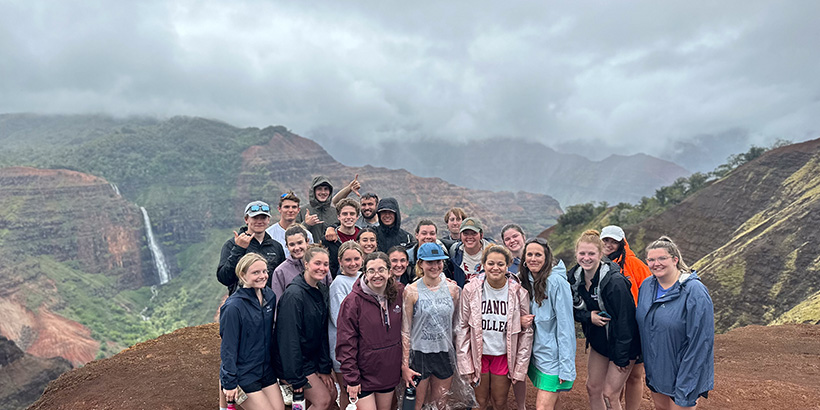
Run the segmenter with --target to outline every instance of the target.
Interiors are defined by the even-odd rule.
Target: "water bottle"
[[[291,409],[294,410],[305,410],[305,402],[304,391],[296,392],[295,390],[293,393],[293,399]]]
[[[411,385],[405,388],[403,403],[402,404],[402,410],[415,410],[416,402],[416,387]],[[417,376],[413,378],[413,382],[416,386],[420,382],[421,378]]]
[[[235,402],[228,402],[227,405],[227,409],[230,410],[236,410],[236,407]]]

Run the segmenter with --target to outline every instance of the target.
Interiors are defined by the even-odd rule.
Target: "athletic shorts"
[[[548,375],[537,369],[534,365],[530,364],[528,371],[528,375],[534,386],[539,389],[550,392],[554,392],[569,391],[573,385],[573,381],[569,380],[565,380],[563,383],[559,383],[559,377],[556,375]]]
[[[421,380],[427,379],[431,375],[442,380],[452,377],[454,373],[453,366],[448,352],[429,353],[425,353],[418,351],[412,351],[410,367],[415,371],[421,374]]]
[[[483,355],[481,361],[481,374],[489,373],[495,375],[502,375],[506,376],[509,372],[507,359],[506,355],[493,356],[487,355]]]
[[[387,393],[391,393],[395,391],[395,388],[390,388],[392,389],[388,389],[373,391],[362,391],[358,394],[358,398],[360,399],[368,396],[374,393],[382,393],[380,394]]]
[[[273,371],[271,371],[266,374],[260,379],[254,382],[249,383],[244,385],[239,385],[245,393],[251,393],[259,391],[266,387],[270,386],[274,384],[278,381]]]

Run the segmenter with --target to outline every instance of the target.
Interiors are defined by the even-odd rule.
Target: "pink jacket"
[[[481,307],[484,277],[472,279],[464,288],[461,295],[459,320],[459,324],[456,334],[457,364],[460,375],[473,375],[472,383],[480,380],[481,362],[483,351],[483,340]],[[508,279],[508,289],[509,289],[506,332],[506,347],[509,372],[508,377],[514,381],[521,381],[525,380],[532,351],[533,333],[532,327],[525,329],[521,328],[521,315],[529,314],[529,299],[527,291],[514,279]]]

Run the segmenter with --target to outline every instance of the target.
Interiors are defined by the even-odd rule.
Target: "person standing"
[[[358,397],[357,409],[366,410],[390,410],[395,388],[401,381],[400,367],[402,358],[401,325],[404,286],[395,281],[390,272],[390,264],[386,254],[380,252],[370,253],[365,260],[364,275],[356,281],[350,294],[342,303],[338,320],[338,337],[335,349],[340,362],[341,372],[348,388],[341,396]]]
[[[526,236],[522,228],[516,224],[508,224],[502,227],[501,234],[502,240],[504,244],[511,253],[514,259],[508,269],[512,273],[516,274],[518,273],[523,253],[524,245]]]
[[[484,250],[482,259],[485,275],[476,278],[464,286],[460,301],[460,319],[456,334],[458,373],[474,386],[475,395],[480,409],[506,409],[508,392],[512,382],[524,382],[529,364],[533,337],[532,327],[522,327],[521,319],[529,314],[529,301],[526,290],[512,276],[508,277],[507,268],[512,259],[510,252],[503,246],[493,245]]]
[[[338,221],[335,208],[332,204],[332,197],[333,187],[328,177],[320,175],[313,178],[309,194],[309,204],[301,209],[295,220],[296,223],[304,223],[311,234],[315,242],[320,242],[324,237],[327,227],[336,225]]]
[[[521,321],[525,324],[531,323],[534,328],[534,337],[531,360],[528,375],[537,391],[536,400],[536,410],[552,410],[559,407],[560,393],[571,390],[576,376],[575,360],[576,352],[576,340],[573,316],[572,295],[569,283],[566,279],[566,269],[562,261],[555,261],[547,241],[539,237],[528,240],[524,245],[523,260],[519,274],[522,285],[528,292],[531,316]],[[520,393],[525,396],[525,389]],[[519,393],[516,389],[516,398]]]
[[[696,409],[698,397],[708,397],[708,392],[714,389],[714,307],[708,291],[696,273],[685,264],[679,249],[670,238],[663,236],[647,247],[647,262],[652,274],[640,288],[636,316],[641,338],[646,372],[646,382],[651,391],[656,410],[685,409]]]
[[[580,322],[588,344],[593,348],[589,351],[587,389],[592,410],[621,409],[620,396],[627,378],[641,349],[635,317],[635,307],[630,288],[630,283],[620,272],[618,265],[605,258],[599,231],[589,230],[583,233],[576,242],[575,253],[577,264],[568,274],[573,295],[575,320]]]
[[[291,191],[281,195],[278,206],[280,217],[279,221],[266,229],[266,231],[272,238],[283,246],[285,253],[285,257],[289,257],[290,253],[287,248],[285,233],[294,223],[300,211],[300,199]],[[307,234],[308,240],[308,244],[314,243],[312,235],[308,230]]]
[[[335,278],[339,271],[338,257],[339,248],[344,242],[351,241],[355,241],[358,237],[360,230],[355,224],[359,214],[359,203],[351,198],[344,198],[336,203],[335,207],[339,223],[339,227],[328,227],[322,243],[328,250],[330,254],[330,260],[331,276]]]
[[[330,408],[336,396],[335,384],[331,376],[332,364],[329,353],[327,325],[329,315],[327,286],[323,283],[329,272],[329,258],[327,250],[320,245],[309,245],[304,255],[305,271],[289,284],[280,300],[275,333],[277,338],[282,365],[283,378],[290,383],[295,393],[304,392],[306,400],[310,401],[316,410],[325,410]]]
[[[307,231],[298,224],[290,227],[286,232],[286,239],[290,254],[284,262],[274,270],[270,280],[270,286],[280,300],[288,285],[297,277],[302,275],[305,269],[303,260],[307,249],[310,245],[307,242]],[[330,286],[332,280],[329,275],[321,281],[327,286]]]
[[[605,255],[620,267],[622,273],[630,282],[632,294],[637,307],[639,289],[645,279],[651,275],[649,268],[638,258],[630,248],[622,228],[615,225],[610,225],[603,228],[600,236],[603,243]],[[626,410],[638,410],[642,401],[644,389],[644,366],[642,357],[638,357],[626,382],[624,393]]]
[[[256,253],[262,255],[268,263],[268,271],[273,272],[285,259],[285,253],[282,245],[272,239],[266,230],[270,224],[270,206],[262,201],[252,201],[245,206],[244,216],[245,226],[234,232],[234,237],[226,241],[222,247],[217,272],[218,281],[227,287],[230,296],[238,287],[238,281],[235,272],[238,261],[247,253]],[[267,282],[270,287],[270,275]]]
[[[463,209],[456,207],[450,209],[445,213],[444,218],[445,226],[447,227],[442,234],[441,240],[446,249],[450,249],[454,243],[461,241],[460,234],[460,229],[462,221],[467,218],[466,214]]]
[[[379,201],[379,197],[373,193],[365,193],[362,197],[360,202],[361,214],[355,225],[359,228],[374,227],[379,225],[377,212],[376,212]]]
[[[254,253],[247,253],[237,263],[236,274],[239,287],[220,308],[219,323],[221,341],[220,354],[220,380],[223,394],[228,402],[236,401],[239,386],[247,395],[247,400],[242,404],[243,408],[251,410],[284,410],[284,405],[274,366],[277,351],[274,336],[274,324],[276,295],[267,287],[268,275],[267,259]]]

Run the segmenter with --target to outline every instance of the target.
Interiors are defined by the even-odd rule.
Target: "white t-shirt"
[[[507,282],[501,289],[496,289],[491,286],[485,280],[482,294],[481,315],[482,313],[483,350],[483,355],[495,356],[506,355],[506,333],[508,290],[508,286]]]
[[[272,225],[265,230],[273,239],[281,244],[284,249],[286,259],[290,254],[287,247],[285,235],[286,230],[282,228],[278,221],[276,224]],[[310,244],[314,243],[312,235],[309,230],[305,229],[307,233],[308,239],[308,243]]]
[[[475,254],[477,255],[469,255],[466,250],[464,250],[462,264],[461,269],[464,271],[466,280],[468,281],[474,277],[477,273],[476,266],[481,264],[481,260],[482,252],[480,251]]]

